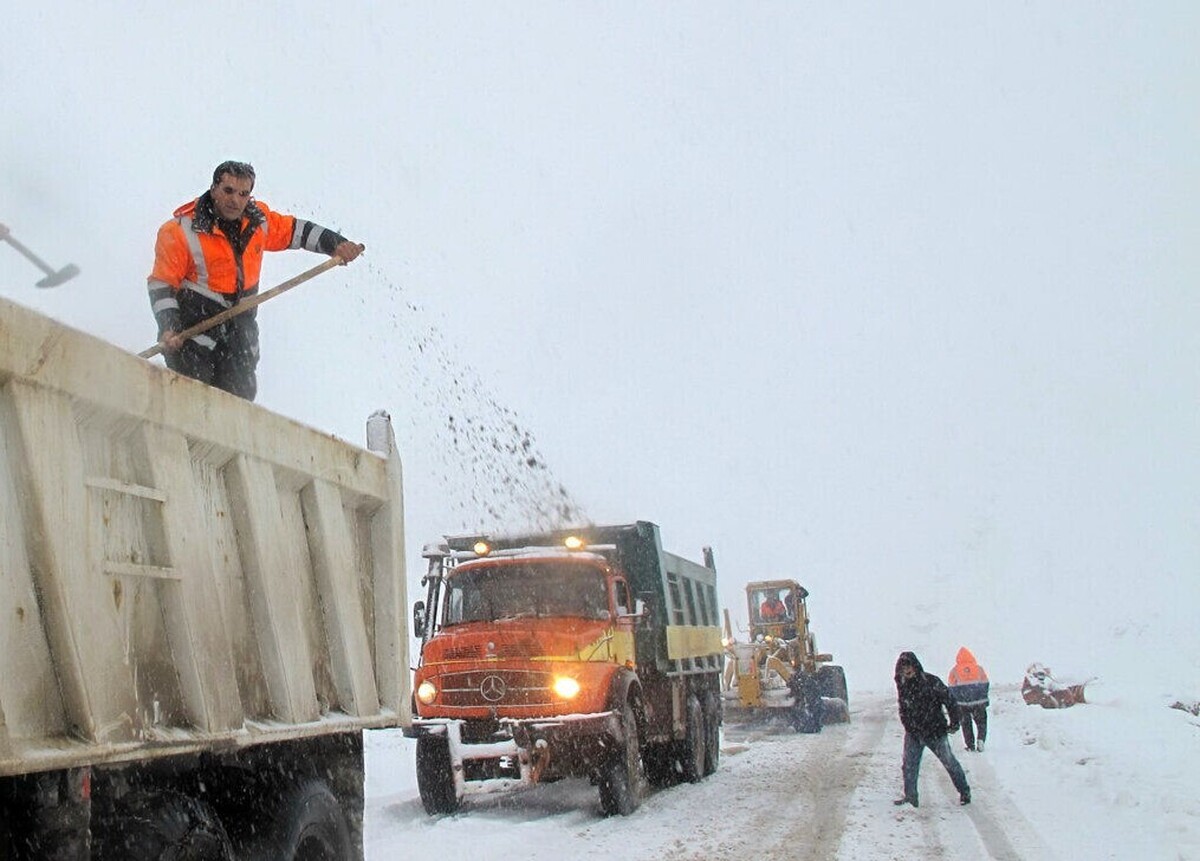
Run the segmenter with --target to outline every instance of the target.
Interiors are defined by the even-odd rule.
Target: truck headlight
[[[425,680],[418,686],[416,694],[418,700],[422,703],[428,705],[433,703],[437,694],[437,688],[431,681]]]
[[[581,686],[577,680],[568,676],[555,677],[553,684],[553,689],[556,695],[562,699],[572,699],[579,693]]]

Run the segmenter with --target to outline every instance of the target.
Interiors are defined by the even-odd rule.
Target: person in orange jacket
[[[767,594],[762,602],[759,610],[761,619],[767,623],[779,622],[787,619],[788,615],[787,607],[781,598],[779,590],[775,590]]]
[[[989,705],[989,681],[986,671],[977,662],[971,651],[962,646],[957,653],[955,666],[948,675],[949,691],[959,706],[962,716],[961,726],[966,750],[983,752],[987,734],[987,709]]]
[[[153,270],[148,278],[149,297],[166,363],[171,369],[252,401],[257,393],[256,369],[260,353],[254,308],[184,342],[179,333],[257,293],[263,252],[302,249],[339,257],[346,262],[356,259],[364,247],[311,221],[276,212],[252,196],[256,176],[252,165],[228,160],[215,168],[211,187],[192,202],[180,206],[158,232]]]

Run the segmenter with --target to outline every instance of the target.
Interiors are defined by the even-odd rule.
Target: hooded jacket
[[[897,689],[900,720],[906,732],[922,742],[932,742],[959,728],[961,719],[960,708],[951,696],[947,687],[937,676],[926,672],[914,653],[906,651],[900,654],[896,663],[894,677]],[[913,677],[905,679],[901,671],[905,664],[911,664],[917,672]]]
[[[962,707],[989,706],[989,681],[986,672],[977,662],[970,650],[962,646],[957,653],[955,666],[948,675],[949,688],[954,700]]]

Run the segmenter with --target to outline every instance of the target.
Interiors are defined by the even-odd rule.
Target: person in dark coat
[[[927,747],[943,764],[960,796],[960,803],[965,805],[971,802],[971,792],[965,773],[949,747],[948,734],[959,730],[960,712],[947,687],[936,675],[925,672],[914,652],[904,651],[897,658],[894,677],[898,694],[899,716],[905,731],[902,768],[904,795],[893,802],[897,805],[908,804],[918,807],[918,776],[923,751]]]

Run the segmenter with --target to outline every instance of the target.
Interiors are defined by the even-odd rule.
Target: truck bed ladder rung
[[[85,483],[88,487],[101,490],[106,490],[166,503],[167,496],[164,492],[155,488],[129,483],[106,477],[98,477],[94,476],[86,478]]]
[[[173,568],[169,567],[110,561],[106,560],[103,564],[104,573],[119,576],[135,576],[171,580],[181,580],[182,576]]]

